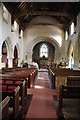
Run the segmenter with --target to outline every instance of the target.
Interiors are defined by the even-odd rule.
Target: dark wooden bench
[[[70,76],[80,76],[80,71],[78,70],[72,70],[64,68],[49,68],[49,75],[53,84],[54,88],[59,89],[59,82],[61,84],[62,82],[63,85],[67,85],[67,77]],[[50,76],[55,76],[53,77]]]
[[[55,75],[51,69],[48,69],[48,73],[51,81],[54,89],[55,89]]]
[[[9,106],[9,107],[13,108],[13,117],[16,118],[19,112],[19,93],[20,87],[18,86],[19,87],[15,87],[15,88],[12,92],[12,89],[10,92],[6,85],[3,86],[2,84],[2,89],[0,91],[0,97],[2,94],[2,100],[6,98],[8,95],[10,97]],[[13,87],[13,86],[12,85],[12,87]]]
[[[33,71],[37,68],[28,68],[24,67],[26,68],[17,67],[15,68],[8,68],[2,69],[2,70],[3,73],[7,72],[11,72],[20,71],[27,71],[25,72],[29,71]]]
[[[67,79],[67,86],[80,87],[80,76],[68,76]]]
[[[66,86],[62,86],[64,85],[60,86],[59,93],[59,109],[61,109],[63,104],[63,99],[80,99],[80,87],[76,87],[68,86],[70,87]]]
[[[25,100],[25,90],[28,90],[24,87],[27,87],[25,86],[26,84],[25,83],[26,81],[22,79],[21,80],[17,79],[19,80],[11,78],[4,78],[3,80],[3,77],[0,81],[0,85],[5,86],[7,86],[7,90],[9,86],[10,91],[11,90],[13,90],[13,88],[19,86],[20,88],[20,94],[19,94],[21,98],[20,104],[23,105]],[[12,87],[12,88],[11,89],[11,87]]]
[[[52,82],[53,86],[54,89],[57,89],[57,84],[60,84],[58,83],[59,80],[58,79],[61,79],[61,82],[64,82],[65,85],[65,78],[66,78],[66,75],[64,74],[67,73],[67,72],[69,69],[66,69],[66,68],[50,68],[48,69],[48,73]],[[63,81],[61,77],[65,77],[63,78]],[[59,85],[58,85],[59,88]],[[66,72],[64,73],[64,72]]]
[[[9,119],[9,105],[10,97],[8,96],[1,102],[0,103],[0,120],[3,120],[6,119],[4,120]]]
[[[27,83],[29,89],[31,84],[32,86],[32,83],[37,75],[38,71],[37,69],[33,68],[20,68],[12,69],[11,67],[9,71],[9,67],[7,71],[6,69],[4,73],[2,73],[3,76],[3,74],[7,77],[11,77],[15,78],[15,77],[19,79],[25,79],[25,81],[28,81],[28,85]]]
[[[30,75],[30,85],[32,86],[33,83],[37,75],[38,71],[38,70],[35,69]]]

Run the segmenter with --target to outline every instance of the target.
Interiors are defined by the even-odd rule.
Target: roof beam
[[[18,13],[13,16],[14,20],[18,18],[23,16],[30,15],[37,16],[35,15],[42,16],[42,15],[49,16],[61,16],[66,17],[71,20],[73,17],[72,15],[65,12],[51,12],[45,11],[47,12],[43,11],[33,11],[35,12],[31,12],[27,13],[27,12]]]
[[[56,26],[62,29],[65,29],[65,26],[63,24],[57,23],[34,23],[26,24],[28,23],[24,23],[20,26],[23,28],[25,28],[29,26],[39,25],[46,26],[46,25],[51,26]]]

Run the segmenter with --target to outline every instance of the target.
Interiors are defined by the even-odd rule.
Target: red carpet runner
[[[33,94],[33,97],[27,114],[25,117],[28,118],[54,118],[52,119],[54,120],[54,119],[57,120],[57,116],[55,107],[53,97],[53,90],[49,89],[48,74],[47,72],[39,72],[39,74],[37,82],[35,86],[29,90],[28,89],[28,94]]]

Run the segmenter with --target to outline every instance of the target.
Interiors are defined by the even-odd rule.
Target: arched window
[[[7,49],[6,42],[4,40],[2,47],[2,55],[6,55],[7,57]]]
[[[71,36],[74,32],[74,23],[72,23],[71,26]]]
[[[2,67],[8,67],[8,63],[7,54],[7,43],[4,41],[2,45]]]
[[[66,41],[68,38],[68,32],[66,30],[65,39]]]
[[[47,59],[48,55],[48,48],[46,44],[42,44],[41,48],[40,49],[40,57],[46,57]]]
[[[71,69],[74,69],[74,55],[72,51],[71,58]]]

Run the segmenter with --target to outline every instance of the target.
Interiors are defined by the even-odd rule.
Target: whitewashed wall
[[[23,55],[23,38],[19,39],[19,31],[18,33],[19,29],[19,26],[18,26],[16,31],[12,32],[11,31],[11,26],[12,28],[11,23],[11,15],[8,11],[8,23],[7,23],[3,20],[2,13],[2,4],[0,7],[0,24],[1,22],[0,27],[0,51],[1,53],[2,51],[2,47],[3,41],[5,41],[6,40],[8,44],[8,48],[9,46],[7,53],[8,51],[8,57],[7,55],[8,61],[8,67],[13,67],[13,63],[14,53],[14,48],[16,44],[18,49],[19,53],[18,51],[19,55],[18,53],[19,57],[18,55],[19,61],[18,62],[20,65]],[[0,52],[1,56],[0,54],[1,57],[2,55]]]
[[[55,26],[55,22],[57,25],[57,21],[56,21],[50,17],[37,17],[35,18],[34,18],[26,28],[24,32],[24,54],[25,52],[24,56],[26,53],[28,57],[28,61],[32,61],[32,52],[34,45],[36,45],[38,42],[43,41],[47,41],[51,43],[55,46],[56,50],[56,62],[60,62],[59,61],[61,55],[60,51],[61,52],[63,48],[63,45],[61,47],[61,43],[62,45],[64,40],[64,31],[62,29]],[[47,25],[44,24],[46,23]],[[62,39],[62,43],[61,41]]]
[[[69,33],[69,37],[68,40],[65,41],[65,55],[66,59],[68,59],[68,55],[67,54],[70,42],[72,43],[74,56],[74,69],[79,69],[79,60],[80,58],[78,57],[80,53],[80,48],[79,50],[80,44],[79,40],[80,42],[80,12],[77,17],[77,25],[75,29],[76,31],[77,32],[71,35]]]

